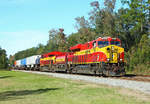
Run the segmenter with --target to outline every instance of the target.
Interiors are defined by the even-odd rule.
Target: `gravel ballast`
[[[138,90],[145,93],[150,94],[150,83],[148,82],[140,82],[127,80],[119,79],[113,79],[109,78],[95,77],[90,76],[76,75],[69,74],[55,73],[44,72],[30,71],[24,71],[22,72],[26,72],[38,74],[49,75],[54,77],[63,78],[75,80],[80,80],[84,81],[89,82],[100,84],[104,84],[112,86],[122,87],[131,89],[136,90]]]

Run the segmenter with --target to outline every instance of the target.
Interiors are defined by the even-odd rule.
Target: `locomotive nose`
[[[108,56],[107,58],[107,62],[110,63],[118,63],[118,48],[115,46],[108,46],[110,47],[106,48]]]

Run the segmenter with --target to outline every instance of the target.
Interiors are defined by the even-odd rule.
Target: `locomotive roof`
[[[102,41],[120,41],[120,39],[118,38],[106,37],[102,37],[104,38],[100,37],[95,40]]]
[[[56,51],[52,52],[51,52],[41,55],[45,57],[58,55],[65,54],[65,52],[61,52]]]
[[[78,51],[87,49],[91,49],[93,46],[93,42],[98,41],[120,41],[120,39],[118,38],[105,37],[101,38],[103,37],[100,37],[95,40],[87,42],[83,44],[78,44],[69,48],[71,49],[69,50],[74,51]]]
[[[70,50],[75,51],[83,50],[87,49],[91,49],[93,45],[92,46],[93,41],[96,41],[94,40],[89,42],[87,42],[83,44],[78,44],[72,47],[70,47]]]
[[[78,44],[72,47],[70,47],[70,50],[74,50],[79,49],[82,47],[82,44]]]

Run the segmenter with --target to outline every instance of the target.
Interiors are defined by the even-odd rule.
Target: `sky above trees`
[[[64,33],[68,35],[74,32],[76,32],[75,25],[75,18],[79,16],[85,16],[85,18],[88,18],[88,14],[92,8],[91,9],[90,3],[95,0],[1,0],[0,3],[0,14],[1,12],[0,21],[0,46],[5,49],[6,49],[8,55],[13,54],[19,51],[36,46],[40,43],[45,44],[47,43],[48,39],[48,31],[51,29],[64,28]],[[120,0],[117,0],[116,6],[116,10],[123,6],[120,4]],[[100,7],[104,8],[103,7],[103,4],[101,1]]]

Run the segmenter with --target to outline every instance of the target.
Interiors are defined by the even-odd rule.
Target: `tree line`
[[[116,37],[120,38],[122,42],[122,45],[125,49],[125,57],[127,64],[127,70],[132,71],[140,71],[144,70],[145,71],[150,72],[150,0],[122,0],[122,4],[127,6],[125,7],[127,8],[121,8],[117,10],[115,8],[117,0],[104,0],[104,4],[101,6],[98,0],[90,3],[92,11],[91,9],[88,14],[89,18],[86,18],[83,16],[75,18],[76,22],[75,28],[78,30],[76,33],[73,33],[68,36],[64,33],[64,29],[60,28],[61,29],[51,29],[49,32],[49,39],[46,45],[40,44],[38,46],[25,50],[18,52],[14,55],[9,57],[11,65],[15,60],[16,60],[20,59],[37,54],[41,54],[53,51],[63,51],[61,52],[70,51],[69,47],[80,43],[84,43],[95,39],[98,37],[103,37],[107,36]]]
[[[7,67],[8,63],[8,59],[7,56],[6,51],[0,47],[0,69],[8,68]]]

